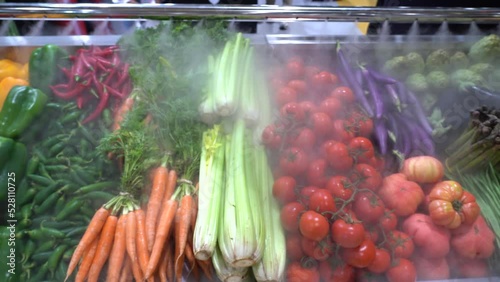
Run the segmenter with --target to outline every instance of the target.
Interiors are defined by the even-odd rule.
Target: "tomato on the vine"
[[[290,137],[289,138],[290,145],[294,147],[301,148],[307,151],[312,150],[316,143],[316,137],[314,133],[310,128],[304,127],[299,129],[296,133],[292,133]]]
[[[318,112],[318,108],[312,101],[306,100],[301,102],[298,104],[302,107],[303,111],[304,112],[307,119],[309,120],[313,113]]]
[[[298,261],[302,259],[305,255],[303,251],[301,246],[301,242],[302,238],[300,234],[296,233],[291,233],[286,235],[286,245],[287,257],[292,261]]]
[[[354,131],[357,136],[368,137],[373,133],[374,126],[373,121],[372,119],[365,114],[358,110],[359,111],[353,111],[350,116],[348,120],[349,127],[350,127],[352,131]]]
[[[329,97],[327,98],[326,98],[322,101],[321,102],[319,106],[319,111],[323,112],[329,115],[331,119],[335,119],[343,116],[344,107],[341,101],[335,98],[331,98]]]
[[[409,259],[400,258],[395,260],[395,263],[386,271],[386,276],[389,282],[412,282],[416,281],[416,269],[414,265]]]
[[[396,229],[397,224],[398,220],[397,217],[394,212],[386,208],[382,217],[379,218],[379,225],[385,233],[393,230]]]
[[[320,112],[315,112],[310,116],[309,121],[310,126],[317,136],[325,136],[330,133],[330,131],[332,127],[332,121],[330,117],[326,113]]]
[[[349,219],[345,220],[340,218],[333,222],[331,229],[332,240],[340,246],[347,248],[354,248],[359,246],[365,239],[365,230],[363,225],[359,222]]]
[[[376,251],[376,247],[374,243],[370,240],[364,240],[358,247],[352,248],[341,248],[341,256],[344,261],[348,264],[355,267],[362,268],[367,267],[372,264],[375,259]]]
[[[306,66],[305,69],[305,76],[307,80],[311,83],[314,76],[320,72],[321,70],[316,66]]]
[[[287,266],[286,273],[286,281],[293,282],[319,282],[320,280],[320,276],[317,267],[312,267],[308,268],[304,266],[299,262],[293,262]]]
[[[373,191],[377,191],[381,187],[383,179],[380,173],[376,169],[371,166],[367,164],[356,164],[352,173],[351,174],[351,181],[355,184],[357,188],[362,189],[368,189]]]
[[[302,203],[306,206],[309,206],[309,200],[312,194],[318,190],[321,189],[315,186],[306,186],[300,190],[300,199]]]
[[[280,106],[282,106],[290,102],[296,102],[298,99],[298,95],[295,89],[286,86],[279,88],[275,96],[276,103]]]
[[[305,80],[295,79],[288,82],[287,86],[294,89],[297,93],[299,97],[303,97],[306,93],[307,87]]]
[[[303,251],[306,255],[319,261],[324,261],[328,259],[332,255],[334,251],[334,244],[330,240],[326,239],[321,241],[317,241],[306,238],[303,237],[301,241],[301,246]]]
[[[298,202],[290,202],[283,206],[281,210],[280,217],[282,225],[285,230],[289,232],[295,233],[299,231],[299,220],[301,213],[305,211],[305,206],[302,204]]]
[[[271,125],[266,126],[262,133],[262,143],[267,147],[273,149],[279,148],[282,142],[282,136],[280,130],[281,129],[274,124],[269,124]]]
[[[327,71],[321,71],[313,76],[311,81],[313,86],[313,87],[321,89],[327,89],[327,87],[331,87],[337,84],[338,80],[337,76]]]
[[[364,224],[365,228],[365,239],[369,239],[373,242],[376,243],[379,241],[380,233],[379,235],[379,230],[376,226],[372,225],[368,225]]]
[[[306,174],[307,180],[310,185],[321,187],[324,187],[329,178],[328,173],[329,175],[329,170],[327,162],[325,159],[320,158],[312,161],[308,166],[307,172]]]
[[[319,265],[319,272],[321,277],[323,281],[328,282],[355,282],[355,269],[351,266],[341,261],[337,262],[337,261],[332,262],[330,261],[322,261]]]
[[[355,213],[358,218],[364,222],[371,223],[375,222],[381,218],[384,214],[385,208],[384,204],[380,198],[374,193],[370,192],[360,192],[356,194],[352,209]]]
[[[345,143],[349,142],[351,140],[355,137],[355,132],[351,129],[346,121],[342,119],[338,119],[333,121],[333,125],[331,129],[330,135],[332,139]]]
[[[377,248],[375,252],[375,258],[373,262],[366,268],[370,271],[374,273],[380,274],[385,272],[389,269],[391,262],[391,257],[389,251],[385,249],[381,248]]]
[[[305,113],[303,112],[303,108],[296,102],[288,102],[281,107],[280,112],[280,116],[285,122],[285,124],[296,123],[298,123],[304,121],[305,117]]]
[[[303,213],[300,218],[299,224],[299,228],[302,235],[306,238],[313,240],[320,241],[324,239],[328,235],[329,231],[329,224],[326,218],[322,215],[314,211],[309,210]]]
[[[297,195],[295,190],[296,188],[296,182],[295,178],[288,176],[282,176],[274,181],[272,192],[274,197],[279,203],[284,204],[298,200],[297,199]]]
[[[293,79],[298,79],[304,76],[305,72],[304,64],[302,59],[298,58],[291,58],[288,62],[286,66],[286,71],[289,77]]]
[[[351,88],[344,86],[339,86],[341,87],[337,87],[331,92],[330,97],[336,98],[343,102],[347,104],[351,104],[355,102],[355,97]]]
[[[350,156],[348,148],[345,144],[339,142],[335,142],[326,148],[326,158],[332,168],[337,171],[347,171],[352,168],[354,161],[352,157]]]
[[[368,138],[362,137],[356,137],[349,141],[348,145],[351,156],[359,162],[357,163],[365,163],[375,156],[375,153],[374,148],[372,143]]]
[[[353,188],[354,188],[350,180],[346,176],[338,175],[336,176],[330,177],[327,182],[325,188],[335,197],[333,198],[338,198],[343,200],[346,201],[352,196],[353,192]]]
[[[309,201],[309,210],[312,210],[318,212],[322,214],[327,218],[332,218],[332,214],[323,214],[326,212],[332,213],[336,211],[336,206],[335,201],[332,195],[325,189],[319,189],[316,191],[310,196]]]
[[[308,162],[308,157],[306,152],[302,149],[295,147],[290,147],[286,149],[281,153],[279,166],[283,173],[293,176],[297,176],[301,174],[307,170]]]
[[[386,238],[385,247],[394,252],[394,256],[400,258],[409,258],[413,254],[415,247],[412,238],[407,234],[403,232],[397,230],[393,230],[386,234]]]

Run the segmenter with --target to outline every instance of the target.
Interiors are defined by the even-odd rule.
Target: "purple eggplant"
[[[403,109],[404,108],[408,103],[408,90],[403,83],[399,82],[396,85],[396,93],[397,93]]]
[[[386,90],[398,112],[401,112],[402,108],[400,99],[399,98],[395,88],[394,85],[386,84],[385,87]]]
[[[370,93],[373,100],[373,102],[375,106],[375,117],[378,119],[382,118],[382,117],[384,110],[384,104],[382,96],[378,90],[378,89],[373,77],[369,74],[368,70],[364,69],[362,69],[363,74],[364,78],[367,83],[368,89]]]
[[[381,155],[385,155],[387,152],[387,147],[388,132],[385,124],[385,120],[381,119],[377,119],[374,121],[375,125],[374,131],[375,135],[376,140],[377,139]]]
[[[371,76],[378,82],[382,84],[390,84],[390,85],[398,83],[399,82],[395,79],[391,77],[380,73],[372,69],[370,69],[368,70]]]
[[[339,47],[337,53],[340,63],[340,67],[343,72],[343,76],[348,84],[352,89],[358,101],[360,102],[366,113],[369,117],[373,117],[374,113],[368,101],[365,96],[362,86],[357,82],[355,76],[355,72],[351,68],[344,55],[342,51]]]
[[[428,120],[427,119],[425,112],[420,103],[415,96],[411,91],[407,91],[408,96],[408,100],[410,108],[412,111],[416,116],[416,118],[422,127],[428,134],[432,134],[433,129]]]

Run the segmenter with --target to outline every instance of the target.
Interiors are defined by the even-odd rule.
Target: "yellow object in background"
[[[372,7],[377,5],[377,0],[342,0],[337,2],[339,6],[351,6],[368,7]],[[369,24],[370,23],[358,23],[358,27],[363,34],[366,34]]]
[[[25,79],[27,78],[27,66],[25,70],[22,70],[25,66],[14,61],[7,59],[2,59],[4,60],[0,60],[0,80],[2,80],[7,77],[11,77]]]
[[[23,79],[12,77],[4,77],[0,82],[0,112],[3,107],[4,102],[10,90],[15,86],[21,85],[22,86],[27,86],[29,85],[28,81]]]

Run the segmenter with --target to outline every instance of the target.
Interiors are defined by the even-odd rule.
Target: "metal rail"
[[[473,21],[480,23],[500,23],[500,9],[496,8],[430,8],[396,7],[387,8],[373,7],[345,7],[289,6],[245,5],[200,5],[178,4],[143,4],[139,5],[129,4],[45,4],[39,3],[17,4],[0,4],[0,19],[33,20],[39,19],[56,20],[78,19],[93,20],[156,19],[169,19],[173,17],[188,18],[217,18],[221,19],[282,21],[292,20],[297,21],[316,21],[320,20],[337,21],[381,22],[385,21],[405,23],[416,21],[430,23],[436,23],[446,21],[456,23],[469,23]]]

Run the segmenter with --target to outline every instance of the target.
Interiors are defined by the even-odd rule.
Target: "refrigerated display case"
[[[151,277],[161,281],[209,279],[228,281],[500,281],[500,134],[500,8],[447,8],[144,4],[0,4],[0,171],[2,204],[1,217],[2,281],[131,281]],[[398,24],[412,25],[407,34],[393,34],[391,28]],[[254,22],[257,31],[246,34],[236,23]],[[419,32],[421,23],[441,26],[432,34]],[[359,23],[369,24],[368,33],[357,27]]]

